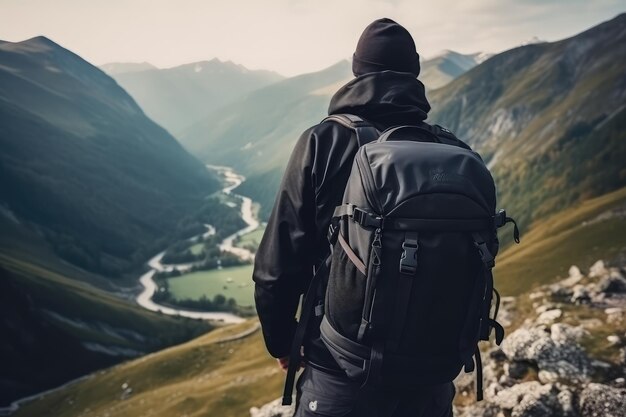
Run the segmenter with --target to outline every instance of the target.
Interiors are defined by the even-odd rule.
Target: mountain
[[[127,73],[139,72],[149,70],[157,70],[157,67],[147,62],[135,63],[129,63],[115,62],[113,63],[109,63],[99,66],[100,69],[109,75],[112,76],[120,74]]]
[[[6,42],[0,45],[0,172],[2,183],[0,187],[0,206],[28,227],[32,227],[51,244],[62,258],[91,271],[117,275],[147,257],[157,241],[176,231],[180,220],[199,206],[206,195],[218,189],[218,182],[199,161],[190,156],[166,131],[148,119],[134,101],[114,80],[81,58],[44,37],[38,37],[17,43]]]
[[[290,149],[285,149],[284,143],[292,144],[304,128],[316,123],[324,117],[329,98],[344,80],[348,80],[352,76],[349,61],[342,61],[322,71],[293,77],[255,91],[234,103],[218,110],[183,132],[178,138],[188,150],[201,159],[209,161],[220,161],[224,164],[242,168],[244,173],[257,171],[283,163],[289,155]]]
[[[170,134],[147,118],[130,96],[110,76],[43,36],[20,42],[0,42],[0,219],[0,369],[0,404],[62,383],[96,369],[182,342],[211,329],[208,323],[160,315],[143,310],[131,301],[139,289],[136,278],[145,259],[183,234],[205,202],[205,197],[221,185],[198,160],[188,154]]]
[[[274,72],[261,70],[252,71],[240,65],[227,61],[223,62],[216,58],[212,60],[192,63],[165,69],[150,68],[139,72],[136,67],[128,67],[129,64],[114,64],[115,66],[101,68],[112,76],[138,103],[148,116],[171,132],[176,133],[189,126],[214,110],[225,105],[254,90],[283,79],[281,75]],[[122,65],[131,70],[124,72],[119,70]],[[143,64],[133,64],[138,67]]]
[[[491,58],[445,86],[428,94],[433,108],[430,119],[447,127],[481,153],[496,178],[501,206],[505,207],[525,225],[563,209],[576,202],[606,193],[626,185],[626,79],[623,64],[626,60],[626,13],[578,35],[558,42],[532,44],[512,49]]]
[[[442,53],[421,63],[421,69],[420,78],[424,83],[428,90],[433,90],[442,87],[488,58],[491,54],[480,53],[468,54],[461,54],[457,52],[447,50]]]

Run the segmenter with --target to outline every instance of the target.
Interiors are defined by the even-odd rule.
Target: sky
[[[527,42],[533,38],[552,41],[571,36],[626,11],[626,2],[621,0],[352,0],[23,0],[0,0],[0,40],[16,42],[43,34],[96,65],[114,62],[148,62],[162,68],[215,58],[234,61],[251,69],[270,69],[287,76],[319,70],[351,56],[359,36],[367,24],[380,17],[389,17],[404,25],[414,37],[418,51],[425,58],[432,57],[447,49],[465,53],[483,52],[496,53]]]

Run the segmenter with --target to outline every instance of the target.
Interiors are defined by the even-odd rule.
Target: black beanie
[[[391,19],[383,18],[375,21],[368,25],[359,39],[356,50],[353,56],[352,69],[355,76],[359,76],[367,73],[388,70],[411,73],[418,77],[420,70],[419,56],[412,37],[406,29]]]

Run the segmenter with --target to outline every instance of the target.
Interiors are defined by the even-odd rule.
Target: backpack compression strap
[[[355,132],[359,147],[364,145],[377,139],[380,134],[376,128],[358,116],[350,114],[334,114],[323,119],[321,123],[330,122],[335,122]]]

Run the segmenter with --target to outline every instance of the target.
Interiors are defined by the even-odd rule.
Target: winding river
[[[151,269],[140,277],[140,282],[145,289],[137,296],[136,300],[139,305],[149,310],[166,314],[221,322],[227,324],[233,324],[245,321],[244,319],[234,314],[222,312],[202,312],[178,309],[167,306],[160,305],[151,300],[158,287],[153,279],[155,273],[166,269],[177,268],[183,272],[190,269],[193,264],[163,265],[161,261],[165,250],[150,259],[147,264]],[[250,198],[231,192],[244,181],[245,177],[238,174],[228,167],[206,165],[208,169],[216,171],[226,180],[227,186],[220,191],[241,200],[241,216],[247,226],[224,239],[219,246],[221,250],[230,252],[245,259],[253,259],[254,255],[249,250],[233,246],[234,240],[239,236],[254,230],[259,226],[252,209],[252,202]],[[0,407],[0,416],[8,416],[17,411],[20,406],[24,404],[77,383],[91,376],[86,375],[44,392],[35,394],[15,401],[7,407]],[[205,233],[188,239],[190,244],[199,238],[203,239],[214,234],[217,230],[211,225],[205,225],[207,229]],[[224,341],[233,340],[247,335],[257,330],[260,326],[256,325],[242,333],[226,339]]]
[[[164,314],[215,321],[231,324],[243,322],[244,319],[234,314],[225,312],[205,312],[179,309],[158,304],[151,299],[158,288],[153,279],[155,273],[167,269],[175,268],[183,272],[189,270],[193,264],[163,265],[161,261],[165,250],[151,258],[148,262],[150,270],[139,278],[144,289],[136,298],[137,303],[148,310]],[[227,186],[220,191],[241,200],[241,216],[247,226],[227,237],[218,245],[222,251],[230,252],[244,259],[253,259],[254,255],[247,249],[236,247],[233,244],[236,238],[257,229],[260,224],[253,214],[252,202],[250,198],[233,193],[234,189],[246,179],[228,167],[207,165],[208,169],[215,171],[225,179]],[[205,238],[215,233],[215,228],[211,225],[206,225],[207,231],[201,235],[188,239],[190,243],[199,238]]]

